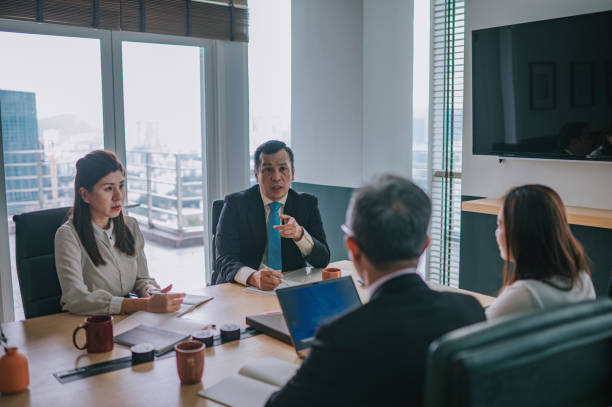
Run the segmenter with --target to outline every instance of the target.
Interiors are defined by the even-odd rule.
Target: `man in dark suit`
[[[254,155],[255,175],[258,184],[246,190],[226,196],[216,232],[216,244],[217,256],[215,267],[219,274],[217,282],[236,282],[246,285],[252,285],[264,290],[274,289],[280,283],[282,276],[281,271],[295,270],[306,266],[306,261],[316,267],[324,267],[328,264],[330,257],[316,197],[290,189],[295,170],[292,150],[283,142],[271,140],[258,147]]]
[[[352,196],[343,230],[346,235],[346,244],[356,270],[368,288],[370,299],[365,305],[320,326],[317,332],[309,355],[293,378],[267,401],[267,406],[347,406],[402,405],[419,406],[423,404],[424,380],[427,349],[432,341],[451,330],[485,320],[483,309],[473,296],[431,290],[416,272],[418,259],[429,243],[427,232],[431,211],[431,201],[420,188],[408,180],[400,177],[385,175],[370,185],[356,190]]]

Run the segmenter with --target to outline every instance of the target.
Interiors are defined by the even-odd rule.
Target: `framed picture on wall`
[[[607,102],[608,104],[612,104],[612,60],[610,60],[606,62],[604,67],[605,71],[606,84]]]
[[[594,105],[594,87],[593,78],[594,64],[590,62],[570,62],[570,85],[571,105],[574,107],[586,107]]]
[[[547,110],[554,109],[556,105],[556,66],[554,62],[533,62],[529,64],[530,92],[530,104],[531,110]]]

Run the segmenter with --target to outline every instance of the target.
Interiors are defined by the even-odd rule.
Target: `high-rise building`
[[[39,197],[39,174],[41,170],[39,166],[40,148],[35,93],[9,90],[0,90],[0,111],[1,133],[3,146],[8,210],[8,216],[38,207]]]

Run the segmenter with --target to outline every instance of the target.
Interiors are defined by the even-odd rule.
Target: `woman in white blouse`
[[[155,280],[149,276],[144,250],[144,239],[136,220],[124,215],[123,208],[125,176],[125,169],[113,152],[96,149],[77,161],[74,193],[75,197],[69,220],[58,229],[55,238],[55,251],[56,267],[62,291],[61,302],[63,309],[73,313],[91,315],[129,313],[141,310],[152,312],[175,312],[181,307],[183,293],[169,293],[171,285],[161,290]],[[134,293],[140,298],[128,298],[129,293]]]
[[[559,195],[549,187],[542,185],[525,185],[511,189],[504,198],[503,206],[498,214],[497,227],[495,234],[501,256],[505,261],[503,285],[497,298],[486,311],[487,319],[493,319],[504,315],[523,312],[596,298],[583,247],[572,234],[567,220],[563,203]],[[511,262],[514,268],[511,272]]]

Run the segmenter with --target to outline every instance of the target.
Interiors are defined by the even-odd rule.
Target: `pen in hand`
[[[290,283],[286,280],[284,278],[273,275],[270,275],[270,277],[278,280],[285,284],[290,285]],[[272,270],[277,271],[264,264],[262,264],[263,268],[266,269]]]

